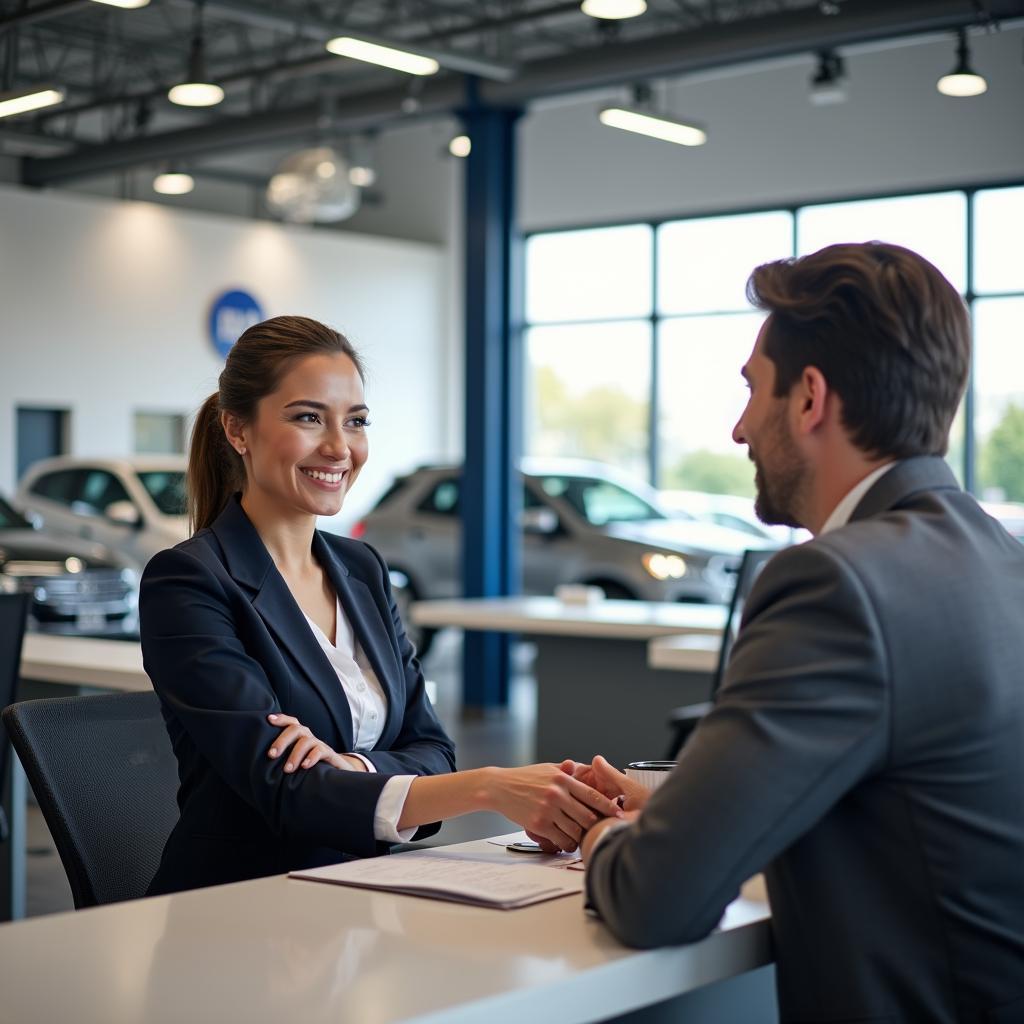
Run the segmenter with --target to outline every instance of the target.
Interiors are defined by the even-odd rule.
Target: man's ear
[[[811,434],[822,426],[826,420],[830,404],[831,391],[824,376],[816,366],[806,366],[794,388],[794,403],[796,407],[797,427],[802,434]]]

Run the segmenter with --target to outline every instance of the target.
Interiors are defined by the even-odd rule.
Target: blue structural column
[[[522,494],[517,468],[521,431],[521,342],[515,314],[518,307],[518,259],[514,209],[515,126],[519,110],[488,107],[477,102],[474,83],[470,82],[467,107],[459,112],[472,146],[465,165],[465,463],[461,493],[463,594],[468,597],[493,597],[517,593],[520,587],[519,528]],[[463,695],[465,708],[473,712],[508,704],[510,638],[507,634],[466,631],[463,658]]]

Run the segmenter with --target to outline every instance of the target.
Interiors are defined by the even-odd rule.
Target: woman
[[[144,664],[158,694],[179,766],[181,816],[168,841],[150,893],[160,893],[245,879],[385,852],[388,844],[433,835],[441,819],[480,809],[494,809],[528,828],[551,847],[573,850],[586,827],[617,809],[606,797],[552,765],[456,772],[453,748],[426,698],[424,679],[392,598],[386,565],[368,545],[316,531],[316,516],[337,514],[368,456],[362,365],[349,342],[335,331],[305,317],[277,317],[248,329],[229,353],[216,393],[205,402],[194,425],[188,467],[191,539],[152,558],[143,576],[140,609]]]

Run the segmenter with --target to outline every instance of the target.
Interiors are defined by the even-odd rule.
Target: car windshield
[[[138,473],[139,479],[161,513],[170,516],[182,516],[186,514],[185,484],[185,473],[180,471],[146,471]]]
[[[602,526],[612,523],[631,522],[667,518],[665,514],[634,492],[604,479],[555,474],[539,477],[541,486],[548,496],[562,499],[592,525]]]
[[[30,524],[2,498],[0,498],[0,529],[27,529],[31,528]]]

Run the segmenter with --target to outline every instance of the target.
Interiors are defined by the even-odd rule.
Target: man
[[[1024,550],[960,488],[942,457],[969,371],[970,348],[967,312],[955,291],[931,264],[903,247],[869,243],[832,246],[807,257],[759,266],[747,286],[753,302],[769,314],[744,370],[751,396],[733,434],[755,463],[759,514],[768,522],[807,527],[816,538],[775,555],[753,588],[719,699],[687,743],[675,772],[649,799],[600,758],[579,773],[643,811],[631,825],[608,819],[592,828],[584,840],[589,901],[622,942],[644,947],[693,941],[710,932],[746,877],[766,870],[776,948],[778,997],[782,1022],[1024,1023]]]

